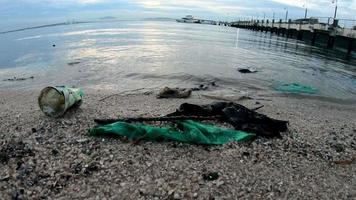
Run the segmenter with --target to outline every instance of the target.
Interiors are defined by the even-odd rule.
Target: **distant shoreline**
[[[34,29],[44,28],[47,27],[60,26],[74,24],[90,23],[92,22],[80,22],[68,23],[65,22],[61,23],[50,24],[38,26],[29,27],[18,29],[11,30],[7,31],[0,32],[0,34],[4,34],[9,33],[22,31]]]
[[[23,31],[35,29],[50,27],[59,26],[69,25],[76,24],[94,23],[101,22],[105,22],[124,21],[132,21],[130,20],[122,20],[114,18],[101,18],[97,21],[89,21],[71,22],[72,23],[65,22],[50,24],[42,25],[38,26],[34,26],[17,29],[16,29],[5,31],[0,32],[0,34],[5,34],[10,33]],[[140,20],[144,21],[148,21],[152,20],[159,21],[174,21],[174,19],[168,18],[145,18]],[[135,19],[134,21],[136,21]]]

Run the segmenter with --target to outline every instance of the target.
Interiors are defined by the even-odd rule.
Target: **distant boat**
[[[197,19],[193,19],[195,18],[191,15],[187,15],[186,17],[179,19],[175,20],[178,22],[185,23],[199,23],[201,22]]]

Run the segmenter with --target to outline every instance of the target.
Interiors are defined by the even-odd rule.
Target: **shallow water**
[[[295,40],[264,33],[228,27],[170,22],[140,21],[121,21],[84,24],[77,24],[42,28],[4,34],[0,34],[0,89],[35,89],[51,85],[74,85],[90,89],[125,91],[143,88],[147,90],[160,88],[164,86],[185,87],[195,87],[200,84],[214,80],[219,87],[214,87],[212,92],[221,95],[279,95],[280,93],[273,90],[273,85],[279,82],[288,83],[299,83],[317,88],[319,92],[316,96],[346,99],[356,99],[356,58],[347,58],[345,54],[310,46]],[[248,74],[241,74],[236,69],[245,67],[256,69],[258,73]],[[31,77],[35,78],[22,81],[2,81],[14,77]]]

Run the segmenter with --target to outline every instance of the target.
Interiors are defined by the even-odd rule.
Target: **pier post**
[[[329,38],[327,44],[327,48],[328,48],[332,49],[334,46],[335,41],[335,37],[333,36],[329,36]]]
[[[290,35],[290,31],[291,19],[290,20],[289,18],[287,27],[286,32],[286,36],[288,39]]]
[[[347,54],[350,55],[353,49],[353,44],[355,40],[356,39],[350,39],[349,42]]]
[[[303,38],[303,32],[300,30],[299,29],[297,36],[297,40],[302,40]]]
[[[312,35],[311,45],[314,46],[315,44],[317,33],[314,31]]]

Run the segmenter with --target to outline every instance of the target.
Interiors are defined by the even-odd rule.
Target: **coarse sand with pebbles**
[[[103,118],[147,116],[160,116],[174,111],[183,102],[202,104],[216,101],[196,94],[187,99],[156,99],[154,93],[142,93],[108,96],[104,91],[87,91],[84,102],[80,108],[70,110],[62,118],[52,119],[45,116],[40,110],[37,104],[38,91],[0,91],[0,199],[356,199],[356,102],[340,102],[284,96],[270,97],[266,100],[243,99],[238,102],[250,108],[265,106],[257,111],[263,113],[271,117],[289,121],[289,131],[282,134],[282,138],[277,139],[260,138],[248,143],[231,143],[220,146],[203,146],[170,142],[151,142],[143,141],[135,144],[115,138],[100,138],[88,136],[88,129],[96,125],[92,119]]]

